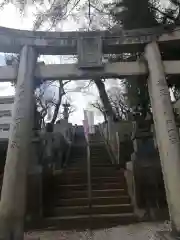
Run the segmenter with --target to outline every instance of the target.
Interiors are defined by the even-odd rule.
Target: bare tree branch
[[[104,121],[108,120],[107,119],[106,111],[105,110],[102,104],[97,100],[93,103],[91,103],[91,106],[95,108],[99,111],[100,111],[100,112],[103,116],[104,117]]]
[[[57,118],[59,110],[62,100],[63,95],[65,95],[63,80],[59,80],[59,91],[58,102],[56,104],[52,120],[51,119],[51,124],[54,124]]]

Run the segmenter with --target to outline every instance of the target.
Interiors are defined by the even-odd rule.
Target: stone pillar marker
[[[24,223],[25,208],[26,200],[25,202],[26,190],[26,181],[28,166],[29,154],[30,146],[32,138],[33,116],[33,98],[34,72],[36,64],[37,55],[34,49],[30,46],[24,46],[21,51],[20,61],[17,79],[17,84],[16,89],[15,100],[12,115],[12,123],[10,129],[10,133],[7,154],[3,182],[1,197],[0,208],[0,240],[22,240],[24,235],[23,227]]]
[[[180,234],[180,142],[178,133],[175,122],[172,105],[171,103],[169,90],[167,84],[159,50],[156,41],[147,45],[145,49],[145,56],[148,63],[149,73],[148,85],[151,102],[151,105],[153,109],[153,116],[155,127],[162,169],[165,185],[168,204],[169,211],[171,220],[172,229],[174,234]]]

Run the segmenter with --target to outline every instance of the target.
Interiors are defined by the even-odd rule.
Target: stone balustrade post
[[[21,51],[17,80],[15,99],[12,115],[12,123],[10,129],[10,133],[4,174],[0,206],[0,240],[8,240],[12,239],[17,240],[23,240],[24,232],[24,220],[25,210],[26,200],[25,202],[26,194],[26,182],[28,167],[28,162],[30,159],[30,146],[32,138],[32,130],[34,118],[33,119],[34,106],[33,102],[34,76],[34,72],[36,64],[37,55],[34,49],[30,46],[24,46]]]
[[[148,85],[152,108],[158,147],[160,156],[163,175],[165,185],[169,211],[172,225],[173,233],[180,234],[180,169],[180,145],[179,136],[176,125],[168,87],[160,54],[157,43],[154,42],[147,45],[145,49],[145,56],[148,63],[149,72]]]

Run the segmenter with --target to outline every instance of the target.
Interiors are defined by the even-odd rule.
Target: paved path
[[[165,230],[169,230],[170,228],[169,224],[170,223],[167,222],[163,223],[142,223],[125,226],[121,226],[110,229],[100,230],[98,230],[91,232],[88,230],[83,232],[67,231],[39,231],[27,234],[28,238],[26,239],[31,240],[32,239],[39,240],[120,240],[118,239],[127,240],[150,240],[155,232],[158,231]]]

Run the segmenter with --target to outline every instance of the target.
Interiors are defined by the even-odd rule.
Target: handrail
[[[73,141],[69,142],[69,144],[67,152],[65,161],[63,165],[63,167],[67,167],[67,164],[69,160],[71,149],[74,142],[75,135],[75,131],[74,130],[72,136],[72,140]]]
[[[112,164],[116,164],[117,163],[116,158],[114,154],[108,141],[105,137],[103,131],[102,132],[99,126],[98,130],[99,128],[100,135],[101,135],[104,142],[109,155],[111,160]]]
[[[91,215],[92,201],[92,191],[91,176],[91,162],[90,151],[90,147],[88,139],[87,142],[87,175],[88,191],[88,200],[89,212]]]
[[[66,144],[68,144],[67,154],[66,152],[66,154],[64,164],[63,163],[62,168],[66,168],[67,166],[67,164],[69,160],[71,150],[72,146],[72,142],[70,142]]]
[[[120,164],[119,159],[120,161],[120,145],[119,138],[119,134],[120,133],[116,132],[116,137],[117,151],[118,151],[117,154],[117,164]]]

